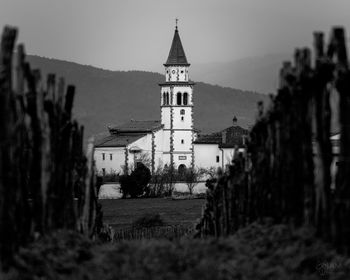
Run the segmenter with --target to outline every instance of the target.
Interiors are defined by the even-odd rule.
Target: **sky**
[[[332,26],[341,25],[350,29],[350,0],[344,0],[69,0],[0,0],[0,26],[7,24],[19,27],[19,42],[25,43],[27,53],[70,61],[112,70],[134,70],[161,71],[169,52],[175,26],[175,18],[179,19],[178,25],[181,38],[189,63],[198,63],[229,62],[243,58],[278,53],[292,53],[295,47],[312,46],[312,32],[318,29],[328,34]]]

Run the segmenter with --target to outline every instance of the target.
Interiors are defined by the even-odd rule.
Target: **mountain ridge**
[[[226,62],[218,62],[194,64],[191,73],[192,77],[197,80],[205,80],[205,82],[233,88],[240,88],[249,91],[254,91],[265,94],[276,92],[278,84],[278,74],[283,62],[284,61],[293,59],[292,55],[275,53],[277,54],[269,54],[262,56],[248,57]]]
[[[164,75],[159,73],[139,70],[119,71],[107,70],[92,66],[50,58],[28,55],[27,59],[32,68],[40,68],[44,78],[47,73],[55,73],[57,77],[64,77],[67,84],[74,84],[77,89],[73,114],[85,127],[85,133],[86,137],[107,131],[107,126],[118,124],[133,119],[160,119],[160,89],[158,84],[164,81]],[[209,84],[197,81],[194,90],[194,117],[195,127],[205,133],[215,132],[230,126],[233,115],[237,115],[240,126],[247,127],[253,123],[256,110],[256,103],[261,100],[268,101],[268,96],[262,94]]]

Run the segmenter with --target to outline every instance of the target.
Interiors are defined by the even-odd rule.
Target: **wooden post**
[[[330,168],[332,160],[332,148],[330,138],[331,114],[330,102],[329,101],[330,93],[327,87],[327,83],[331,81],[333,74],[332,67],[324,55],[324,46],[323,33],[314,33],[315,65],[315,74],[313,84],[314,121],[313,122],[315,138],[314,144],[315,184],[316,201],[315,202],[315,223],[319,234],[329,238],[330,230],[330,193],[331,177]]]
[[[87,169],[85,178],[85,187],[83,203],[83,212],[81,218],[81,230],[84,234],[88,236],[92,233],[90,231],[91,221],[91,217],[90,208],[92,207],[91,202],[93,198],[92,196],[91,189],[93,175],[94,171],[93,164],[93,158],[94,140],[95,139],[91,138],[88,143],[86,156],[87,160]]]
[[[15,163],[15,157],[16,143],[12,143],[16,130],[15,102],[12,94],[12,59],[14,46],[17,34],[17,30],[9,27],[5,27],[2,37],[0,49],[0,127],[1,131],[0,136],[0,212],[0,247],[1,261],[3,265],[7,265],[8,259],[19,246],[18,242],[17,215],[22,213],[17,213],[16,205],[18,201],[16,201],[16,196],[21,197],[21,189],[18,183],[15,172],[16,168]]]
[[[341,135],[340,142],[340,148],[338,169],[336,191],[335,216],[332,218],[336,219],[336,240],[338,248],[346,253],[350,253],[350,242],[349,238],[350,232],[350,169],[350,97],[350,75],[346,50],[345,31],[341,28],[335,28],[333,31],[332,42],[331,40],[329,54],[333,51],[337,58],[336,71],[337,78],[336,83],[336,88],[339,93],[340,98],[339,101],[339,118]]]

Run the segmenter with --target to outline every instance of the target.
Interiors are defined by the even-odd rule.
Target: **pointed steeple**
[[[174,35],[171,47],[167,61],[164,65],[166,66],[169,65],[184,65],[188,66],[190,65],[187,61],[187,59],[181,42],[177,26],[176,26]]]

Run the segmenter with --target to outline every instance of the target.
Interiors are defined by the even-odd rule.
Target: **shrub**
[[[146,228],[159,226],[163,226],[164,224],[163,220],[162,219],[159,214],[144,214],[143,216],[135,220],[132,225],[136,228]]]
[[[121,175],[119,179],[120,185],[120,189],[123,195],[123,198],[126,198],[129,194],[132,198],[133,197],[137,196],[137,190],[135,190],[136,184],[135,180],[134,179],[131,175]]]
[[[135,198],[144,194],[147,196],[148,195],[150,191],[148,187],[148,184],[151,178],[151,173],[149,169],[144,164],[140,163],[138,163],[138,164],[134,171],[129,175],[126,174],[119,177],[120,187],[120,189],[123,195],[123,198],[126,198],[129,194],[131,198]]]
[[[138,163],[137,166],[130,176],[132,177],[136,184],[135,189],[135,193],[138,195],[146,194],[144,195],[148,196],[149,192],[148,183],[150,182],[151,178],[151,173],[149,168],[147,167],[142,163]]]
[[[118,182],[119,176],[116,172],[110,172],[112,173],[108,173],[103,176],[103,181],[104,183],[111,182]]]

